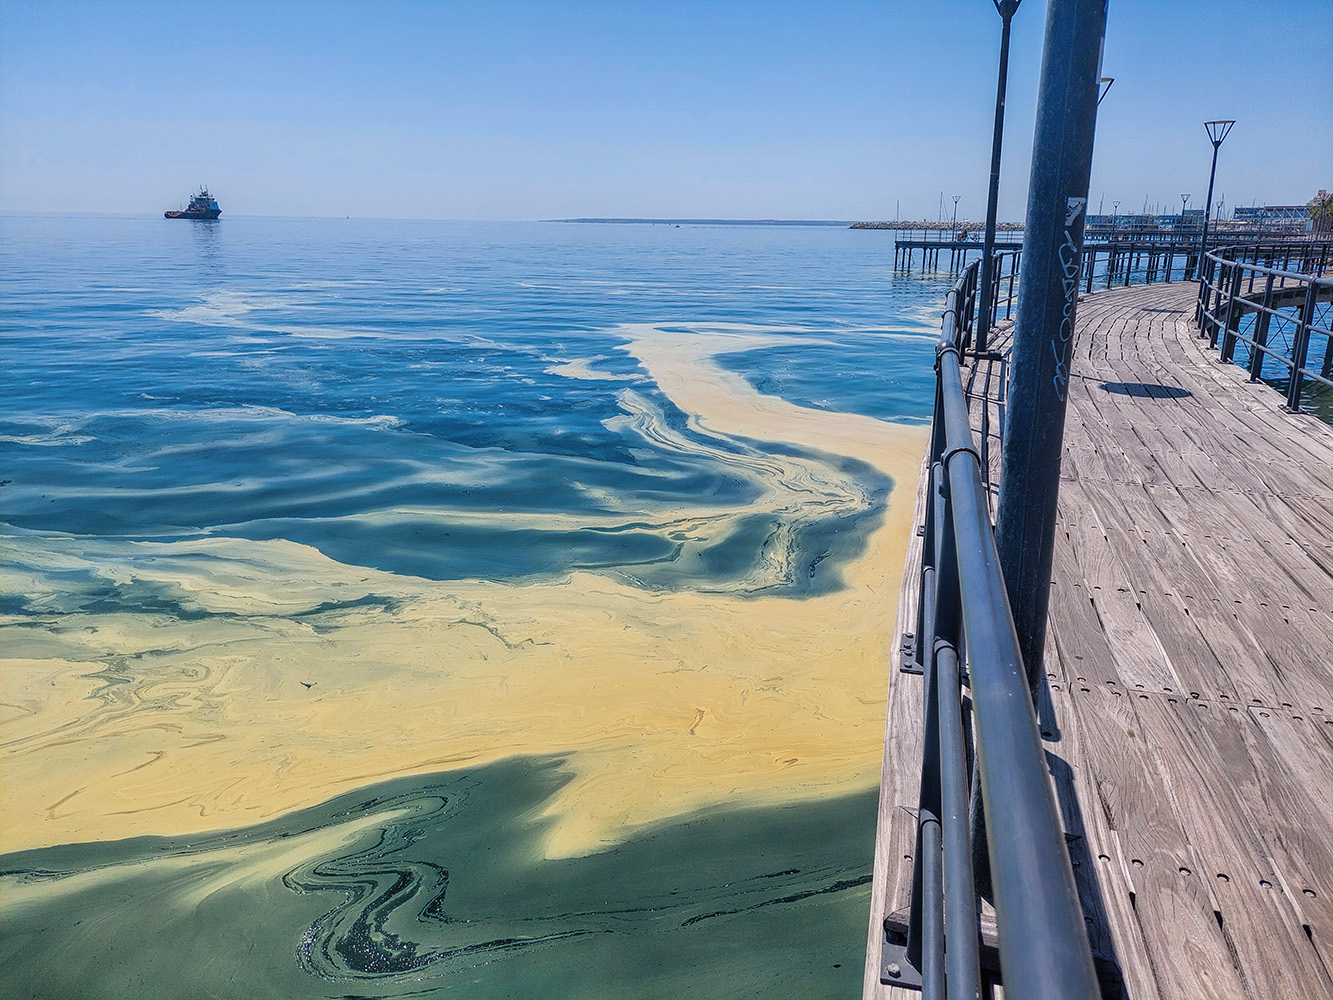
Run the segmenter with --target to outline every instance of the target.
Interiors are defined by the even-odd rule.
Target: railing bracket
[[[922,990],[922,975],[908,960],[905,936],[898,936],[885,928],[881,951],[880,983],[886,985],[892,985],[907,989]]]
[[[916,659],[917,642],[914,633],[904,633],[901,639],[899,655],[900,659],[899,672],[919,675],[923,673],[921,666],[917,664]]]
[[[963,453],[972,455],[976,459],[979,469],[981,466],[981,460],[978,451],[973,447],[969,445],[957,446],[946,449],[941,456],[940,461],[946,471],[948,470],[951,459],[957,454]]]

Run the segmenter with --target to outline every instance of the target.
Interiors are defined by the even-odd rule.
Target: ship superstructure
[[[221,211],[216,200],[212,197],[206,187],[201,187],[200,193],[191,198],[188,208],[181,210],[170,210],[163,213],[167,219],[188,219],[209,220],[218,219]]]

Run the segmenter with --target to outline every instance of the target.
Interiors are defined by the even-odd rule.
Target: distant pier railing
[[[1086,241],[1083,248],[1082,278],[1086,291],[1123,285],[1192,279],[1197,266],[1200,243],[1196,237],[1188,241],[1114,239],[1103,241]],[[895,241],[895,269],[909,272],[916,266],[925,271],[945,270],[957,274],[974,258],[982,255],[984,248],[980,242],[968,240],[931,240],[910,239]],[[1009,239],[995,242],[996,251],[1021,253],[1022,242]]]
[[[1227,247],[1207,254],[1200,276],[1196,319],[1201,333],[1220,354],[1221,361],[1240,364],[1248,370],[1251,381],[1263,381],[1284,393],[1288,410],[1311,409],[1333,423],[1333,273],[1333,240],[1281,245]]]
[[[1084,291],[1164,281],[1193,280],[1198,270],[1199,242],[1197,236],[1192,240],[1132,239],[1087,240],[1084,245],[1081,272]],[[980,242],[968,240],[924,240],[915,238],[895,241],[894,269],[910,273],[914,267],[924,271],[945,271],[952,274],[960,273],[971,261],[980,257],[985,249]],[[1309,270],[1309,261],[1328,260],[1333,241],[1304,239],[1242,243],[1246,258],[1284,269]],[[1021,268],[1021,241],[1002,239],[995,244],[996,252],[1015,255],[1005,263],[1012,277],[1016,277]]]
[[[924,739],[910,915],[905,928],[885,927],[881,982],[917,982],[928,995],[956,997],[979,996],[982,948],[978,930],[978,878],[993,886],[1000,969],[1021,969],[1040,981],[1069,984],[1078,978],[1069,970],[1093,967],[1090,949],[994,539],[982,455],[972,430],[960,366],[968,351],[976,315],[980,260],[971,262],[948,294],[937,351],[937,388],[931,440],[915,662],[924,677]],[[988,871],[974,870],[973,828],[985,836]],[[974,827],[969,808],[974,790],[969,774],[975,775],[986,821]],[[970,714],[964,707],[964,684],[972,701]]]

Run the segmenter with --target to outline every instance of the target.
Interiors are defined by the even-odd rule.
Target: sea
[[[886,688],[893,663],[895,605],[933,391],[933,346],[949,275],[894,273],[892,234],[835,227],[459,222],[7,214],[0,217],[0,685],[0,995],[8,997],[848,997],[861,989]]]

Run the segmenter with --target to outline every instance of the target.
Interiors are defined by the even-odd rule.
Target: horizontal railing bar
[[[1266,357],[1272,356],[1279,361],[1289,369],[1294,368],[1294,362],[1286,357],[1281,351],[1274,349],[1263,344],[1256,343],[1253,339],[1242,336],[1238,334],[1232,334],[1238,342],[1248,344],[1252,350],[1257,350]]]
[[[962,595],[963,628],[967,646],[979,775],[986,820],[988,847],[1006,996],[1022,997],[1094,998],[1099,995],[1082,913],[1047,767],[996,547],[958,366],[959,350],[952,338],[951,317],[946,316],[937,355],[947,444],[944,456]]]
[[[1258,274],[1271,274],[1275,276],[1290,278],[1306,283],[1333,284],[1333,277],[1327,277],[1300,272],[1286,270],[1241,260],[1233,260],[1223,256],[1230,250],[1237,250],[1248,251],[1248,247],[1243,245],[1236,247],[1224,247],[1209,251],[1207,256],[1220,263],[1253,271]]]
[[[1307,367],[1302,367],[1300,371],[1303,378],[1311,379],[1329,387],[1333,389],[1333,381],[1320,374],[1315,370]]]

